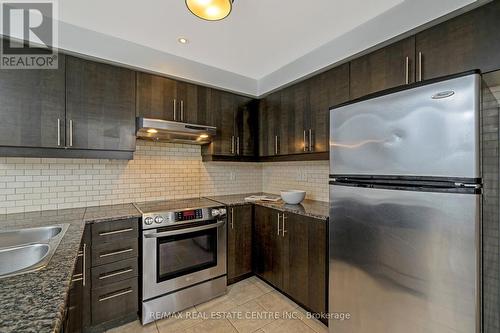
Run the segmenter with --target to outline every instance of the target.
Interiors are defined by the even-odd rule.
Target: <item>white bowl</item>
[[[306,191],[294,190],[287,190],[285,191],[281,191],[281,197],[286,203],[294,205],[301,203],[304,199],[306,195]]]

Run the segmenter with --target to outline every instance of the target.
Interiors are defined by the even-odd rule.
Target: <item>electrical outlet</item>
[[[307,181],[307,173],[303,170],[302,169],[301,177],[301,181],[307,182],[305,181]]]
[[[230,180],[232,181],[236,180],[236,176],[235,172],[231,171],[230,174]]]

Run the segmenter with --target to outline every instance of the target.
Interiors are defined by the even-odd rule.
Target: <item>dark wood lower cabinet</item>
[[[227,254],[227,272],[228,284],[234,283],[251,275],[252,273],[252,242],[253,208],[249,203],[248,205],[229,207],[228,223]]]
[[[256,205],[255,209],[254,232],[254,270],[257,275],[267,281],[286,294],[306,309],[315,312],[326,312],[327,308],[327,222],[291,213],[286,213]]]

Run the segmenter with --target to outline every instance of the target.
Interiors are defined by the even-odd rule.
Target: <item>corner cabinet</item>
[[[211,119],[210,124],[217,127],[217,133],[215,138],[210,144],[203,147],[202,152],[204,161],[216,160],[237,161],[251,160],[255,158],[255,153],[257,145],[256,137],[258,102],[250,98],[214,89],[210,89],[207,118]]]
[[[254,257],[259,259],[254,262],[254,270],[256,274],[289,296],[295,301],[307,309],[318,313],[327,311],[327,222],[321,220],[255,205],[254,234]]]
[[[135,151],[135,72],[128,69],[68,56],[66,66],[66,146],[73,149],[105,150],[120,151]]]
[[[228,234],[227,241],[227,272],[228,284],[234,283],[252,275],[252,238],[253,216],[253,208],[251,204],[228,207],[228,225],[227,230]]]

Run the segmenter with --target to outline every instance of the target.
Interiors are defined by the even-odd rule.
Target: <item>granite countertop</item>
[[[35,333],[52,332],[58,332],[61,327],[72,275],[84,229],[83,216],[86,209],[82,208],[17,214],[0,215],[0,230],[45,226],[68,223],[69,227],[64,235],[48,265],[39,271],[0,279],[0,332],[31,332]]]
[[[218,196],[211,196],[206,198],[216,201],[228,206],[234,206],[248,204],[253,204],[276,209],[284,212],[288,212],[324,220],[328,220],[329,214],[329,203],[327,202],[306,199],[300,205],[291,205],[287,204],[281,200],[277,202],[269,202],[263,201],[253,202],[245,201],[245,198],[251,195],[266,195],[272,197],[279,197],[275,194],[263,193],[244,193],[246,194],[241,194]]]
[[[117,220],[121,219],[140,218],[141,214],[133,204],[119,204],[115,205],[101,206],[92,207],[88,207],[86,210],[83,218],[86,223],[97,223],[101,222]]]

